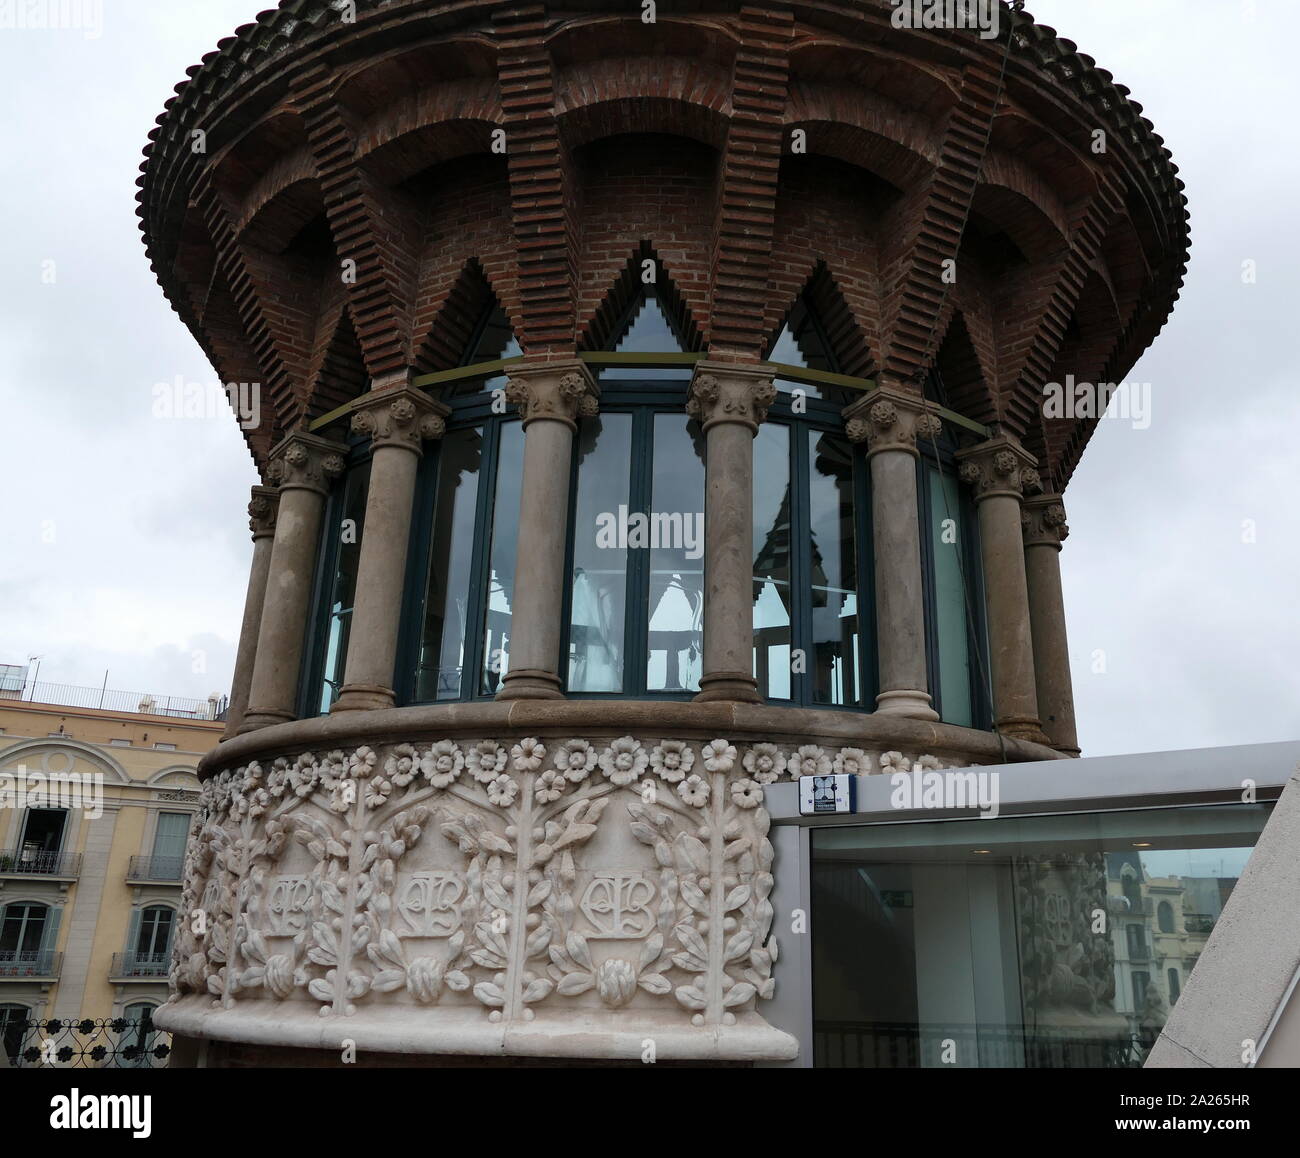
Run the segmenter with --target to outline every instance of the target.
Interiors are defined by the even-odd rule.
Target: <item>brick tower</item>
[[[211,1062],[301,1060],[351,1038],[363,1055],[635,1059],[744,1062],[790,1058],[795,1043],[763,1015],[780,977],[773,923],[774,865],[763,791],[791,777],[1069,758],[1077,752],[1058,558],[1066,530],[1062,495],[1097,419],[1043,407],[1049,382],[1118,382],[1160,330],[1179,292],[1189,244],[1186,205],[1168,152],[1123,87],[1051,29],[1000,6],[992,28],[914,28],[885,0],[493,3],[488,0],[283,0],[191,68],[153,130],[139,184],[142,233],[163,289],[224,380],[257,386],[262,421],[244,432],[261,480],[252,497],[253,562],[226,737],[204,763],[204,822],[188,856],[186,907],[204,914],[180,939],[171,1000],[155,1020]]]

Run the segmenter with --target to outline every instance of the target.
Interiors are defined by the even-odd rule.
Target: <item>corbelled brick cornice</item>
[[[945,31],[893,29],[886,0],[828,0],[815,11],[782,2],[660,3],[653,25],[618,0],[587,0],[575,11],[540,0],[515,3],[357,0],[354,22],[328,0],[288,0],[220,44],[168,101],[142,165],[140,214],[150,258],[175,308],[225,375],[256,373],[263,386],[264,429],[245,433],[261,465],[275,437],[341,405],[395,369],[454,366],[490,292],[503,304],[527,355],[571,359],[602,326],[629,261],[652,252],[701,351],[714,361],[748,363],[761,357],[797,294],[808,294],[844,370],[912,387],[938,362],[961,370],[949,403],[1018,437],[1059,490],[1069,477],[1096,420],[1049,424],[1041,416],[1041,386],[1058,374],[1118,381],[1160,329],[1180,288],[1189,245],[1185,199],[1168,153],[1124,88],[1053,32],[1004,7],[999,37]],[[1108,135],[1103,155],[1090,148],[1098,127]],[[682,146],[649,145],[648,136],[678,138]]]

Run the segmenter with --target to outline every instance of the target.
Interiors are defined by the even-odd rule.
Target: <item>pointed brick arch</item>
[[[869,377],[875,366],[875,361],[866,332],[827,262],[820,259],[813,263],[811,270],[793,293],[787,293],[769,308],[763,350],[768,350],[778,338],[798,300],[802,297],[821,331],[834,359],[838,372],[859,377]]]
[[[958,309],[954,309],[946,331],[938,346],[934,365],[942,380],[948,407],[964,416],[980,422],[993,422],[996,417],[996,403],[991,390],[984,359],[991,356],[991,351],[985,351],[983,359],[973,338],[965,315]]]
[[[368,381],[364,359],[347,304],[340,300],[330,312],[334,320],[328,339],[320,344],[314,356],[310,392],[305,410],[306,419],[312,420],[341,406],[366,392]]]
[[[703,343],[700,329],[687,302],[675,283],[672,270],[660,257],[650,241],[642,241],[619,270],[602,297],[584,302],[583,322],[578,349],[594,351],[610,349],[618,336],[619,327],[644,291],[643,270],[646,262],[654,262],[656,293],[687,351],[698,351]]]
[[[416,365],[423,373],[449,369],[462,364],[483,318],[495,304],[505,308],[478,256],[467,259],[440,298],[440,307],[425,332],[416,339]]]

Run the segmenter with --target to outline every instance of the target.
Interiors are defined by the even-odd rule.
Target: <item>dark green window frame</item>
[[[651,549],[632,549],[627,552],[626,607],[623,628],[623,689],[617,692],[569,691],[569,676],[572,645],[572,609],[575,550],[575,525],[579,480],[579,444],[576,438],[569,493],[562,639],[560,673],[566,695],[574,699],[634,699],[691,700],[697,692],[648,690]],[[602,375],[600,409],[601,418],[616,414],[631,414],[632,420],[628,512],[649,512],[652,508],[654,452],[653,447],[655,416],[662,414],[684,415],[691,371],[660,370],[660,377],[635,381]],[[703,512],[704,492],[699,499]]]
[[[320,710],[327,682],[332,686],[331,704],[336,700],[346,664],[347,634],[343,642],[338,685],[334,687],[325,670],[334,595],[338,580],[337,572],[349,483],[355,484],[360,472],[369,468],[371,454],[369,440],[353,435],[350,439],[344,472],[332,483],[323,513],[317,551],[311,605],[313,613],[308,625],[300,671],[298,717],[305,718],[327,714],[329,709]],[[350,616],[353,608],[348,608],[345,613]]]
[[[858,625],[857,694],[841,705],[816,699],[812,539],[810,522],[812,457],[808,433],[830,434],[848,443],[843,424],[840,399],[823,400],[808,395],[801,398],[802,414],[794,410],[795,397],[782,391],[769,409],[767,422],[789,428],[789,477],[791,481],[790,528],[791,651],[801,651],[806,659],[803,672],[791,672],[791,696],[787,699],[771,698],[760,684],[759,691],[766,702],[794,707],[845,711],[873,711],[879,683],[876,643],[873,536],[869,468],[864,445],[850,444],[853,456],[854,548]]]
[[[969,486],[959,481],[956,455],[960,445],[953,425],[945,420],[941,435],[935,440],[918,439],[917,478],[926,634],[927,681],[933,707],[944,721],[985,731],[992,728],[993,712],[990,696],[990,662],[987,643],[986,607],[977,508]],[[942,495],[933,484],[932,471],[955,483],[959,495],[957,513],[959,525],[958,549],[966,616],[969,702],[958,707],[949,703],[945,711],[943,688],[943,659],[940,644],[937,565],[932,530],[936,521],[952,516]],[[927,389],[927,397],[944,405],[941,386],[933,374]],[[969,724],[961,722],[962,709],[969,714]]]
[[[486,615],[488,611],[492,532],[503,427],[521,421],[513,410],[501,414],[496,390],[504,387],[504,380],[495,378],[443,391],[440,399],[452,408],[444,438],[469,429],[479,429],[482,438],[475,504],[474,527],[465,620],[467,626],[459,692],[456,696],[419,696],[417,668],[424,624],[428,565],[437,510],[442,441],[426,451],[418,472],[406,574],[397,660],[396,695],[398,704],[429,704],[492,700],[496,692],[482,687]]]

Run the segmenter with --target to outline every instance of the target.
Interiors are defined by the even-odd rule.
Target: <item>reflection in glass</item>
[[[814,703],[842,706],[858,702],[860,683],[858,633],[857,575],[854,525],[855,521],[853,451],[847,440],[810,430],[807,434],[809,446],[810,525],[812,545],[812,666]]]
[[[960,484],[950,471],[943,473],[933,467],[927,467],[928,474],[930,554],[933,561],[934,624],[938,662],[939,704],[943,720],[954,725],[974,727],[972,698],[970,632],[962,570],[962,554],[965,544]]]
[[[488,587],[485,611],[485,628],[480,670],[480,690],[482,694],[495,695],[500,688],[509,664],[513,586],[515,581],[524,447],[524,436],[521,423],[511,422],[501,425],[497,461],[488,570]]]
[[[521,356],[522,352],[508,317],[502,307],[493,299],[471,349],[464,358],[465,365],[483,362],[491,362]],[[453,390],[456,395],[473,394],[506,388],[507,376],[502,374],[482,379],[459,382]]]
[[[478,428],[449,431],[440,442],[434,515],[426,575],[423,619],[416,677],[415,698],[416,702],[460,698],[464,658],[475,524],[483,434]]]
[[[791,512],[789,427],[764,422],[754,441],[754,510],[753,539],[755,553],[754,572],[754,673],[760,693],[769,699],[791,699]]]
[[[1141,1066],[1191,973],[1268,817],[1270,804],[1143,810],[815,830],[813,836],[813,987],[816,1064],[831,1066],[910,1066],[1127,1068]],[[1161,928],[1160,904],[1171,906],[1171,930]],[[1105,933],[1094,932],[1098,912],[1107,914]]]
[[[350,468],[343,481],[337,519],[331,532],[335,537],[333,570],[327,578],[328,588],[324,652],[315,708],[322,714],[328,713],[337,698],[345,676],[344,668],[348,644],[368,489],[370,463],[369,459]]]
[[[837,372],[835,361],[822,333],[806,303],[804,296],[800,295],[793,306],[767,357],[767,361],[819,371]],[[788,393],[800,388],[811,398],[828,400],[840,406],[848,405],[853,399],[852,392],[836,387],[799,383],[779,378],[774,381],[779,392]]]
[[[578,437],[579,457],[578,480],[573,526],[573,558],[568,683],[570,692],[618,692],[623,690],[627,576],[627,543],[609,539],[608,516],[618,521],[621,508],[629,506],[632,416],[614,413],[582,420]]]
[[[626,353],[685,353],[685,348],[672,323],[669,314],[654,287],[647,286],[643,295],[624,320],[623,328],[612,345],[613,352]],[[689,380],[692,372],[689,367],[676,368],[613,367],[602,370],[601,381]]]
[[[650,507],[652,520],[659,519],[660,534],[652,536],[650,555],[647,679],[647,691],[698,691],[702,663],[704,448],[699,424],[682,414],[665,413],[654,416],[652,495]]]

